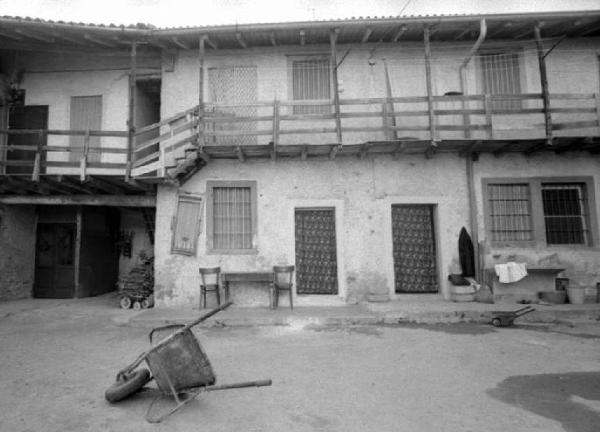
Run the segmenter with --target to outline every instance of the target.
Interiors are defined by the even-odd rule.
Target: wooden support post
[[[80,181],[83,182],[86,180],[87,172],[87,164],[89,152],[90,135],[90,131],[88,127],[85,133],[84,138],[84,146],[82,156],[80,160]]]
[[[492,104],[491,94],[485,94],[483,98],[483,102],[486,122],[486,126],[488,129],[488,138],[493,140],[493,127]]]
[[[308,159],[307,158],[307,156],[308,150],[307,145],[304,145],[302,149],[301,155],[301,159],[304,160]]]
[[[434,106],[432,90],[431,61],[430,32],[429,26],[425,26],[424,31],[425,59],[426,84],[428,108],[429,124],[431,144],[435,148],[436,133],[434,113]]]
[[[541,84],[543,100],[543,106],[545,123],[546,141],[547,145],[552,146],[552,124],[550,108],[550,102],[546,66],[544,52],[541,37],[540,24],[536,24],[534,27],[534,33],[536,42]]]
[[[81,295],[80,288],[81,255],[81,250],[83,230],[83,220],[82,207],[78,205],[76,216],[76,230],[74,250],[74,297],[78,299]]]
[[[339,93],[337,64],[336,47],[336,43],[339,32],[339,28],[335,28],[330,31],[331,64],[331,67],[334,96],[334,107],[336,131],[337,144],[339,148],[342,145],[342,132],[340,108]],[[330,158],[334,158],[338,150],[335,146],[330,153]]]
[[[131,171],[133,159],[133,151],[135,131],[136,106],[135,101],[137,73],[137,42],[133,42],[131,46],[131,59],[129,79],[129,103],[128,126],[127,158],[125,179],[129,182],[131,175]]]
[[[207,36],[202,34],[199,39],[199,92],[198,119],[198,146],[202,149],[204,146],[204,139],[205,123],[204,119],[205,115],[204,100],[204,71],[205,49],[205,43]]]
[[[279,118],[280,114],[280,108],[279,110],[280,105],[279,101],[275,98],[273,104],[273,132],[272,136],[273,144],[273,150],[272,159],[276,159],[277,148],[279,141],[279,136],[280,122]]]
[[[43,147],[44,141],[44,132],[39,132],[38,137],[37,150],[35,155],[34,164],[32,175],[32,181],[39,182],[41,169]]]
[[[394,104],[388,100],[384,104],[384,124],[385,138],[395,140],[397,139],[396,123],[396,119],[394,113]],[[390,77],[388,68],[387,63],[385,59],[383,59],[384,70],[385,74],[386,82],[386,98],[388,99],[393,97]],[[389,129],[391,125],[392,129]]]
[[[596,115],[598,123],[598,132],[600,136],[600,93],[595,93],[594,96],[595,99]]]

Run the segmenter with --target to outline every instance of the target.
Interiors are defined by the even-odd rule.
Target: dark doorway
[[[76,224],[66,223],[39,223],[37,229],[36,262],[34,290],[34,297],[41,298],[72,298],[75,293],[75,254]]]
[[[296,209],[295,220],[296,277],[297,289],[297,294],[338,294],[336,247],[335,222],[335,209],[326,209]]]
[[[29,106],[12,106],[9,111],[9,129],[23,130],[24,129],[47,129],[48,125],[48,105],[31,105]],[[19,162],[19,165],[7,165],[6,170],[6,174],[32,173],[36,154],[36,151],[32,149],[28,150],[21,149],[8,151],[6,154],[7,161]],[[44,134],[20,134],[18,135],[8,135],[8,145],[31,146],[35,148],[39,146],[46,146],[48,137]],[[40,162],[45,162],[45,151],[42,151]],[[44,172],[43,166],[40,166],[40,173]]]
[[[136,130],[140,129],[160,121],[160,107],[161,79],[152,79],[138,80],[136,83],[135,98],[135,126]],[[159,136],[159,128],[156,128],[135,136],[135,142],[136,146],[141,146]],[[135,158],[137,160],[154,153],[158,150],[159,144],[154,144],[135,153]]]
[[[438,292],[438,285],[436,265],[436,252],[434,228],[433,205],[392,205],[392,229],[395,287],[395,293],[433,293]]]

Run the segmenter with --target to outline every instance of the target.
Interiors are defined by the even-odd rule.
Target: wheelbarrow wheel
[[[123,309],[127,309],[131,308],[132,302],[131,298],[130,298],[127,296],[122,296],[119,303],[121,308]]]
[[[137,370],[130,374],[119,379],[108,388],[105,393],[105,397],[108,402],[113,403],[117,402],[126,398],[137,392],[141,389],[151,380],[149,369],[142,368]]]

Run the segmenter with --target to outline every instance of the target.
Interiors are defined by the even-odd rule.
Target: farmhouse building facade
[[[118,27],[0,18],[0,66],[4,87],[0,117],[0,298],[90,296],[113,290],[118,277],[130,271],[140,250],[154,255],[156,307],[199,305],[199,267],[216,267],[232,272],[269,272],[274,265],[294,265],[294,305],[329,305],[402,299],[407,294],[428,293],[450,299],[448,275],[461,272],[457,240],[463,226],[470,233],[475,249],[475,278],[483,284],[494,264],[521,260],[533,268],[552,268],[576,285],[591,286],[600,280],[600,12],[563,12],[559,13],[378,18],[167,29],[146,26]],[[264,285],[249,282],[231,286],[235,304],[265,306],[269,304]]]

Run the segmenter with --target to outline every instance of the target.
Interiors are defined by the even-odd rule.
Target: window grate
[[[251,187],[213,187],[213,247],[216,249],[251,249],[253,236],[252,227],[252,212]]]
[[[325,59],[311,59],[309,60],[300,60],[294,61],[292,65],[293,85],[293,100],[329,100],[331,96],[330,89],[330,73],[329,60]],[[307,105],[305,106],[294,106],[293,114],[325,114],[330,113],[330,107],[326,105]]]
[[[542,195],[544,216],[546,233],[546,240],[548,244],[587,244],[589,232],[586,222],[587,216],[586,211],[587,205],[587,201],[584,184],[574,183],[548,183],[542,185]]]
[[[482,75],[483,89],[484,93],[494,95],[503,95],[520,94],[521,90],[519,60],[519,55],[516,53],[492,53],[479,55]],[[497,97],[494,98],[492,105],[493,110],[497,111],[506,110],[517,110],[521,108],[521,100],[509,96],[501,99]]]
[[[492,241],[529,241],[533,239],[533,231],[531,219],[530,192],[528,184],[488,184],[488,193],[490,208]]]

